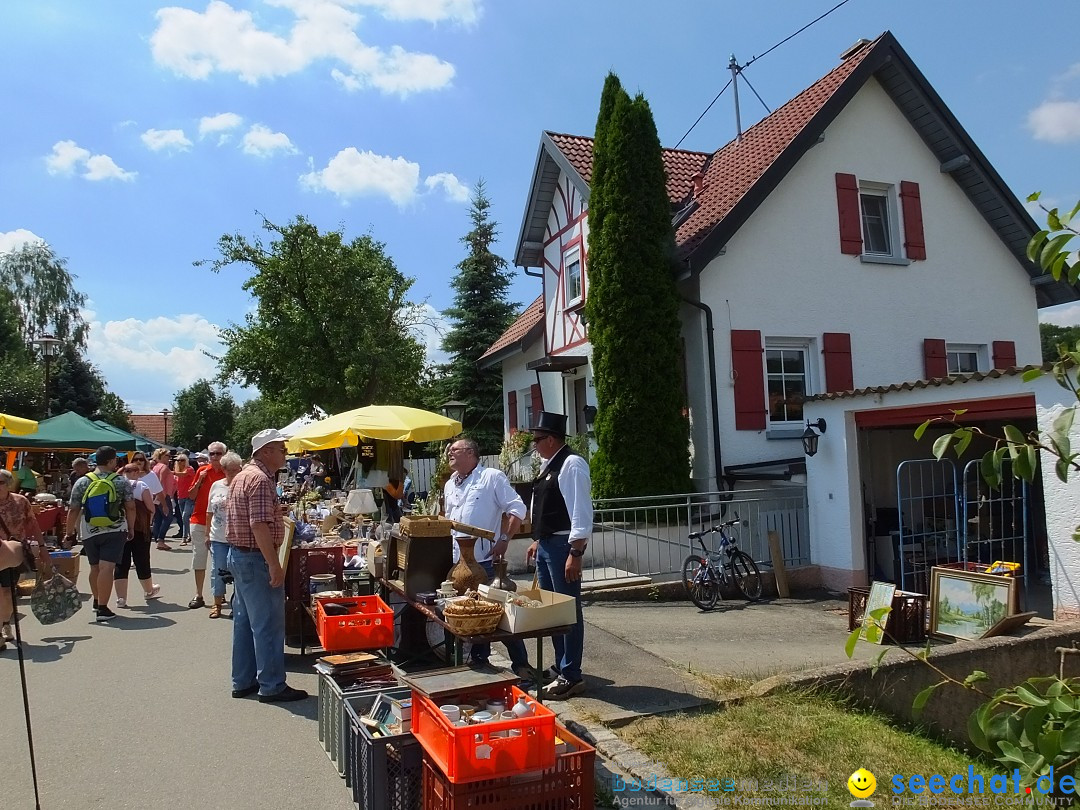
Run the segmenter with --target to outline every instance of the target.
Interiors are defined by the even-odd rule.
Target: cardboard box
[[[513,633],[529,632],[548,628],[575,624],[577,615],[576,602],[574,597],[540,589],[523,589],[514,594],[498,589],[489,589],[487,598],[504,603],[504,614],[499,625],[500,629]],[[541,607],[523,607],[513,604],[508,598],[517,595],[544,603]]]

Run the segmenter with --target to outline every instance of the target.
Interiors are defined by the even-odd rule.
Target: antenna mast
[[[734,54],[730,54],[729,67],[732,77],[731,83],[733,87],[737,135],[737,140],[741,142],[742,134],[741,117],[737,79],[739,68]]]

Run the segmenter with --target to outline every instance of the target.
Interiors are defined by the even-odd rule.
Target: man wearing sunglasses
[[[196,588],[196,596],[187,604],[192,610],[206,606],[203,594],[209,554],[207,539],[207,513],[210,491],[214,483],[225,478],[225,472],[221,464],[221,459],[228,450],[223,442],[213,442],[208,447],[209,463],[200,466],[196,472],[196,478],[189,491],[189,498],[193,499],[194,504],[189,526],[193,556],[192,565]]]

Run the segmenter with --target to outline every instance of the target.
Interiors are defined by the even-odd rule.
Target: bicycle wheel
[[[701,610],[711,610],[717,603],[719,596],[719,588],[713,573],[707,564],[706,560],[697,555],[693,554],[684,560],[682,579],[684,587],[690,600]]]
[[[761,576],[758,568],[752,557],[742,551],[736,551],[730,559],[730,570],[737,588],[748,601],[756,601],[761,597],[763,588]]]

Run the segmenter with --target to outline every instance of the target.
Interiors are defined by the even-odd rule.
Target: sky
[[[413,283],[412,299],[439,312],[452,304],[449,282],[464,253],[471,188],[482,178],[501,235],[495,251],[512,262],[542,131],[592,135],[603,79],[613,69],[630,92],[642,92],[651,104],[662,144],[674,147],[727,81],[730,53],[743,65],[831,8],[838,0],[644,2],[640,0],[338,0],[4,0],[0,7],[0,84],[5,110],[0,146],[0,252],[42,238],[64,259],[88,299],[89,357],[135,413],[154,413],[171,404],[177,390],[216,372],[217,328],[243,319],[253,303],[241,287],[248,273],[237,266],[216,274],[192,262],[216,257],[216,241],[225,233],[260,234],[261,215],[282,224],[301,213],[323,230],[342,228],[349,239],[371,233]],[[1045,202],[1070,208],[1080,195],[1080,4],[1060,3],[1051,18],[1023,11],[1007,0],[849,0],[840,9],[744,69],[744,77],[773,110],[833,68],[848,45],[890,29],[1018,197],[1040,189]],[[735,136],[733,101],[727,92],[686,137],[683,148],[712,152]],[[510,298],[524,307],[539,294],[539,281],[517,269]],[[1057,324],[1080,323],[1080,305],[1065,305],[1040,316]],[[767,113],[745,87],[741,96],[744,127]],[[438,333],[421,335],[438,361]],[[256,392],[235,390],[241,400]]]

